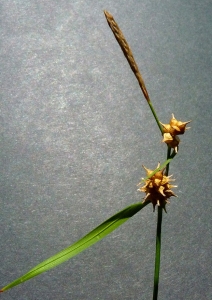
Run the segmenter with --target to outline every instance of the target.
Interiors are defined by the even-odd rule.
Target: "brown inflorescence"
[[[147,101],[150,102],[150,100],[144,81],[138,67],[133,55],[132,51],[130,47],[121,30],[113,17],[108,11],[104,10],[104,13],[107,20],[108,24],[112,31],[124,54],[131,68],[137,79],[145,98],[146,98]]]
[[[166,211],[165,204],[170,202],[167,200],[172,196],[178,197],[173,193],[174,192],[170,189],[177,186],[175,186],[170,184],[170,182],[175,180],[170,178],[173,175],[167,176],[163,175],[165,168],[156,173],[148,179],[144,180],[142,177],[142,181],[137,185],[143,185],[144,181],[145,183],[146,184],[137,190],[146,193],[146,195],[143,201],[143,203],[149,201],[151,201],[153,205],[154,211],[156,205],[160,206]],[[147,169],[144,165],[143,167],[146,171],[148,177],[154,170]],[[159,162],[157,168],[161,167],[160,166],[160,163]]]
[[[169,146],[172,148],[174,148],[175,152],[177,153],[180,140],[178,136],[176,135],[179,135],[184,134],[185,130],[189,129],[189,127],[186,128],[186,125],[192,121],[190,121],[184,122],[176,120],[176,119],[172,113],[172,117],[169,123],[170,124],[164,124],[160,122],[163,128],[163,133],[164,131],[162,143],[163,142],[164,142]]]

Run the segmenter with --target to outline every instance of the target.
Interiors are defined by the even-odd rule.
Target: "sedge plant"
[[[98,242],[109,234],[137,213],[147,205],[151,203],[153,204],[153,212],[157,206],[158,217],[157,217],[156,240],[155,263],[153,290],[153,300],[158,300],[158,294],[160,267],[161,233],[163,210],[166,212],[166,205],[169,201],[170,197],[176,196],[172,190],[175,186],[170,183],[175,180],[168,176],[169,170],[169,164],[178,152],[180,139],[179,139],[178,135],[184,134],[187,124],[191,122],[191,121],[184,122],[177,120],[173,114],[169,124],[164,124],[160,122],[154,109],[142,77],[131,50],[122,32],[113,17],[108,11],[104,11],[105,17],[131,68],[137,79],[143,94],[151,110],[155,120],[163,137],[163,142],[167,144],[167,159],[161,165],[159,162],[155,170],[151,170],[143,166],[146,172],[146,177],[142,179],[138,186],[139,186],[138,191],[143,192],[146,194],[142,202],[132,204],[114,215],[105,221],[82,238],[70,246],[61,251],[40,263],[21,276],[2,288],[0,292],[3,292],[23,283],[32,278],[57,266],[75,256],[89,247]]]

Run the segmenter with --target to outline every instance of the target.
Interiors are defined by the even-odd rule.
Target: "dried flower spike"
[[[109,26],[111,29],[124,54],[131,68],[137,79],[144,96],[149,103],[150,101],[150,100],[145,84],[134,57],[129,45],[124,36],[121,30],[113,17],[108,11],[104,10],[104,13]]]
[[[140,191],[146,193],[146,195],[143,201],[143,202],[150,201],[152,202],[154,210],[156,205],[160,206],[166,211],[165,204],[170,202],[167,200],[172,196],[178,197],[173,193],[174,192],[170,189],[177,186],[175,186],[170,184],[171,181],[174,181],[174,179],[170,179],[171,176],[165,176],[163,173],[165,169],[165,167],[163,170],[159,171],[156,173],[150,178],[146,180],[145,181],[145,185],[139,188],[138,191]],[[147,169],[144,165],[143,167],[146,171],[148,177],[154,170]],[[137,185],[142,185],[143,183],[143,178],[142,181]],[[161,167],[160,166],[160,163],[159,162],[157,168]]]

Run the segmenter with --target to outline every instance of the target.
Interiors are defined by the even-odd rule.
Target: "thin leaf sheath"
[[[113,33],[123,52],[130,66],[138,81],[145,98],[146,98],[147,101],[150,102],[150,98],[147,91],[145,84],[137,65],[132,52],[123,34],[118,25],[111,14],[107,11],[105,9],[104,13],[108,23]]]

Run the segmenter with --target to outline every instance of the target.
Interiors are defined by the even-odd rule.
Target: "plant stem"
[[[153,300],[157,300],[158,296],[159,277],[160,267],[160,260],[161,242],[161,236],[162,218],[162,214],[163,210],[161,206],[158,206],[158,217],[157,222],[156,241],[156,245],[155,264],[154,281],[153,296]],[[167,154],[166,169],[165,173],[167,177],[168,176],[169,168],[169,163],[173,158],[176,154],[174,151],[172,155],[171,154],[171,149],[169,146],[167,149]]]
[[[161,242],[161,235],[162,217],[162,212],[163,210],[161,206],[158,206],[158,216],[157,223],[156,240],[156,246],[155,263],[154,281],[153,298],[153,300],[157,300],[158,294],[159,277],[160,265],[160,260]]]
[[[171,149],[168,145],[167,152],[167,160],[169,160],[172,156],[172,159],[176,154],[174,151],[174,156],[172,155],[171,154]],[[169,162],[166,166],[166,168],[165,175],[168,176],[169,170]]]
[[[163,129],[160,123],[156,113],[152,104],[151,101],[148,101],[148,104],[152,112],[158,126],[160,130],[162,135],[163,135]]]

